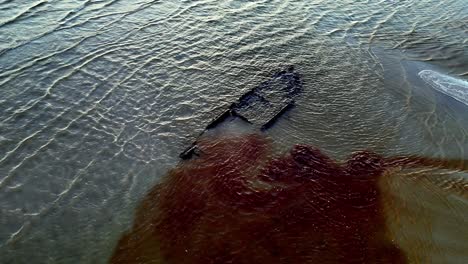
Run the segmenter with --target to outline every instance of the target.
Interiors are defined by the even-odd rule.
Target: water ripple
[[[179,152],[192,142],[215,113],[285,65],[294,64],[303,75],[306,87],[295,108],[268,133],[287,148],[295,142],[317,145],[340,160],[353,151],[368,148],[384,153],[422,153],[435,156],[466,157],[468,153],[468,121],[461,104],[439,94],[417,76],[421,70],[437,71],[441,69],[450,76],[467,79],[468,67],[466,54],[467,28],[463,1],[367,1],[363,2],[337,1],[289,1],[268,0],[246,1],[233,0],[161,1],[155,0],[47,1],[0,1],[0,71],[0,190],[0,254],[5,262],[26,263],[32,258],[42,262],[93,263],[105,262],[122,230],[128,227],[135,204],[156,181],[176,163]],[[446,173],[430,180],[437,188],[455,190],[460,197],[466,194],[466,180],[463,175]],[[459,208],[448,204],[458,216]]]

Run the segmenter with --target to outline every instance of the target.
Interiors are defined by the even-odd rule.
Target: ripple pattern
[[[258,0],[254,1],[174,0],[167,1],[149,0],[126,1],[116,0],[82,1],[0,0],[0,254],[2,263],[28,263],[32,258],[41,263],[105,263],[121,233],[130,225],[135,204],[155,182],[177,162],[178,153],[199,134],[213,114],[259,83],[284,64],[295,64],[304,75],[306,93],[288,117],[269,133],[290,147],[290,141],[318,145],[339,159],[354,150],[368,148],[387,153],[426,153],[430,155],[468,157],[468,116],[464,107],[428,90],[413,72],[438,67],[459,78],[466,79],[468,75],[468,14],[464,0],[436,1],[328,1]]]

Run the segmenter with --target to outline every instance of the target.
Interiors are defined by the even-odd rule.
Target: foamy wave
[[[467,105],[468,105],[468,82],[464,80],[459,79],[443,74],[430,70],[422,70],[418,75],[427,83],[432,87],[438,91],[443,93]]]

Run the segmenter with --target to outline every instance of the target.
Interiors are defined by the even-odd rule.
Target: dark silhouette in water
[[[281,70],[276,73],[268,80],[255,87],[244,94],[235,102],[230,105],[227,109],[211,121],[206,127],[202,134],[207,130],[215,128],[220,124],[225,122],[229,119],[238,118],[264,131],[273,126],[282,115],[295,106],[295,99],[303,89],[303,83],[300,74],[295,71],[293,66],[289,66],[286,70]],[[195,141],[178,156],[183,159],[191,159],[194,155],[198,155],[197,142]]]
[[[133,228],[121,238],[109,263],[406,263],[407,259],[403,251],[388,238],[382,203],[383,196],[378,184],[379,178],[392,168],[425,166],[468,170],[467,165],[458,160],[447,160],[408,156],[386,158],[369,151],[353,153],[346,163],[338,163],[313,146],[295,145],[288,154],[271,159],[271,142],[263,136],[255,134],[246,135],[211,139],[206,138],[198,140],[199,157],[182,163],[148,193],[137,210]]]

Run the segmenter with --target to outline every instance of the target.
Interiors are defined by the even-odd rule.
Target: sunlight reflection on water
[[[194,140],[209,120],[244,93],[270,77],[277,69],[293,64],[304,77],[304,93],[297,101],[297,107],[268,132],[282,149],[298,143],[316,145],[340,161],[356,150],[368,149],[385,154],[418,154],[437,157],[468,158],[468,117],[465,106],[438,92],[420,78],[418,72],[430,73],[438,79],[457,80],[464,88],[468,72],[466,45],[466,1],[307,1],[122,1],[114,0],[92,1],[18,1],[0,1],[0,263],[28,263],[33,259],[43,263],[103,263],[108,259],[121,233],[132,225],[134,208],[150,188],[178,162],[178,154]],[[448,173],[458,180],[461,175]]]

